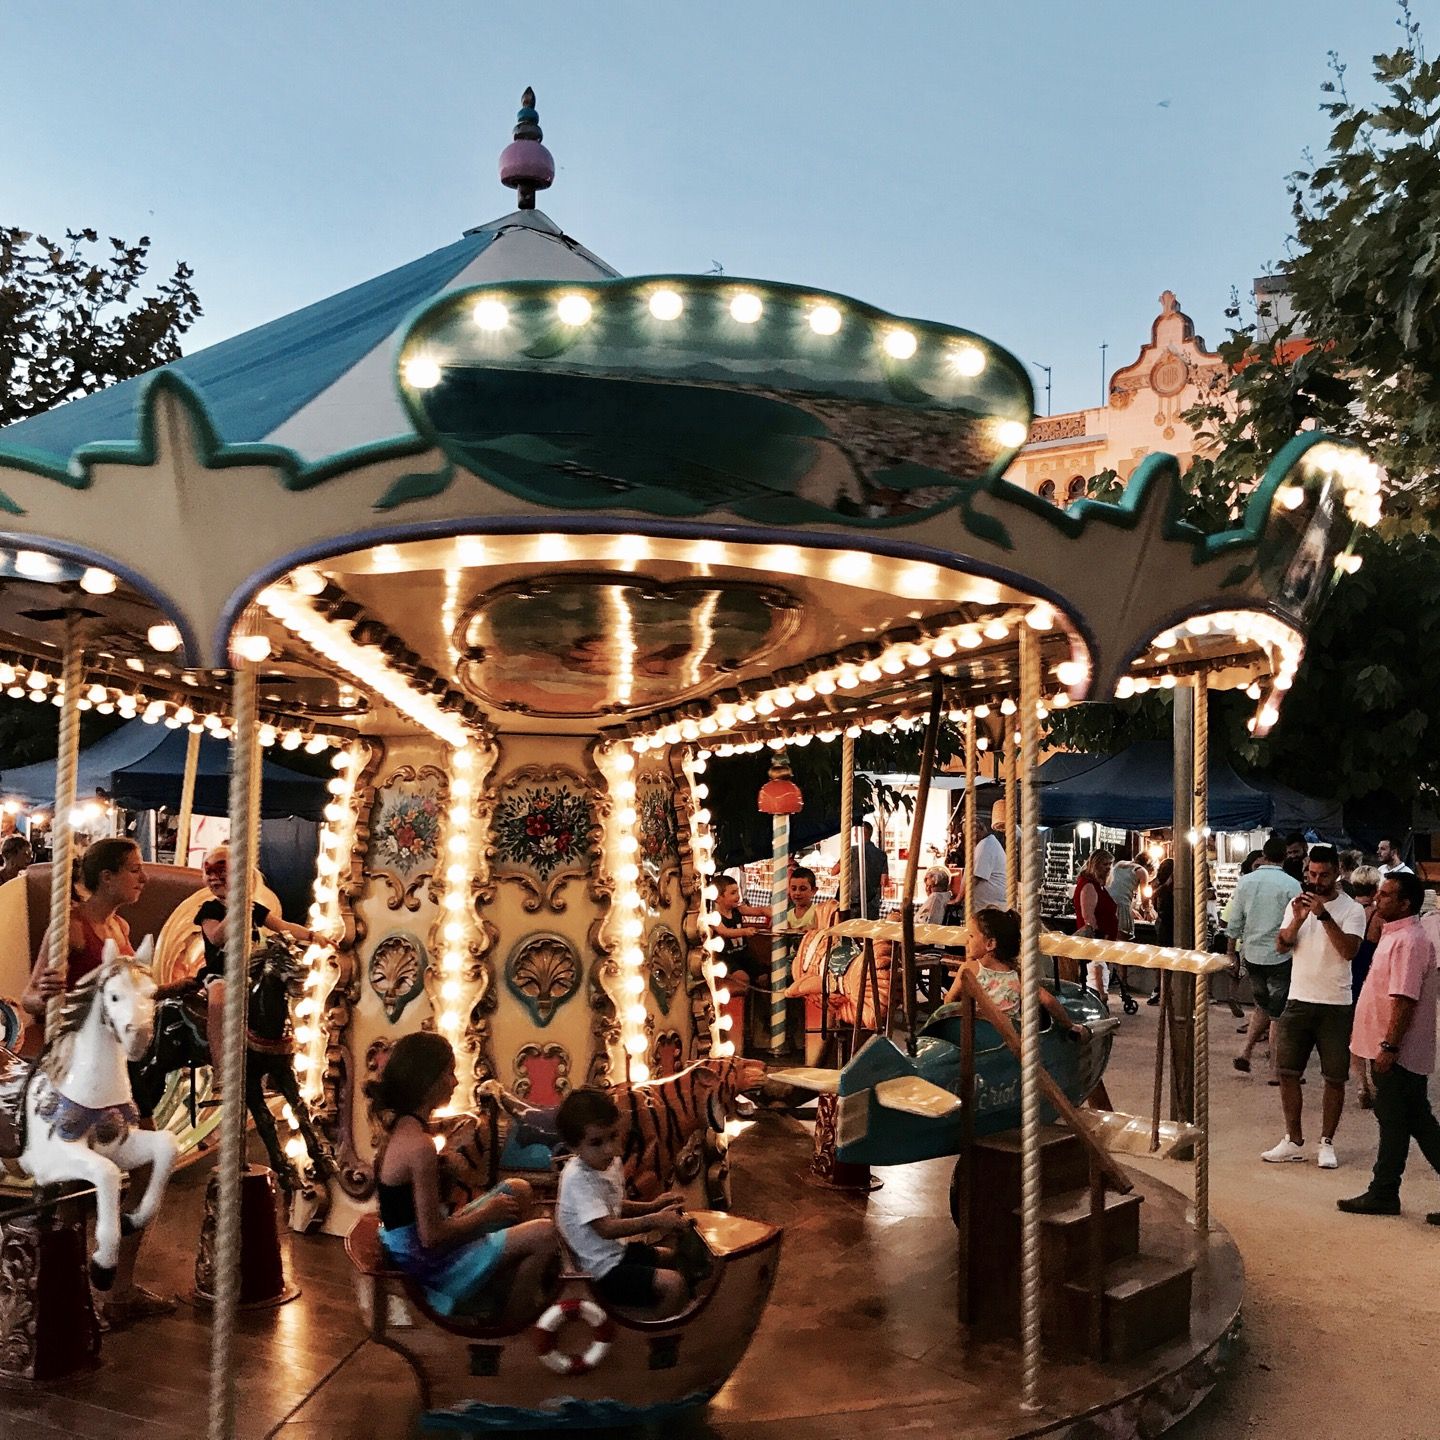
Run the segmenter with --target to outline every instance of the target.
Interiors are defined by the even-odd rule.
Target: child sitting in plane
[[[1012,1022],[1018,1017],[1021,997],[1020,978],[1017,967],[1020,948],[1020,919],[1015,911],[985,906],[969,922],[966,939],[966,958],[945,996],[946,1006],[954,1006],[962,999],[964,974],[967,970],[975,976],[985,994]],[[1056,1023],[1076,1038],[1089,1039],[1089,1028],[1074,1021],[1065,1008],[1050,991],[1042,986],[1038,989],[1040,1002]],[[935,1014],[956,1013],[942,1009]]]

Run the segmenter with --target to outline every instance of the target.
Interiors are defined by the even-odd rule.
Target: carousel
[[[1238,1285],[1214,1331],[1196,1332],[1186,1306],[1234,1249],[1208,1211],[1206,991],[1215,956],[1042,935],[1035,767],[1048,710],[1162,686],[1177,698],[1176,869],[1203,924],[1207,689],[1246,688],[1257,734],[1276,724],[1318,606],[1378,508],[1378,472],[1355,448],[1309,433],[1277,455],[1234,531],[1206,536],[1178,520],[1181,478],[1173,457],[1150,456],[1115,507],[1082,500],[1063,511],[1003,480],[1033,420],[1031,385],[1017,360],[985,337],[808,287],[717,276],[620,277],[534,206],[555,173],[528,91],[499,170],[520,208],[414,263],[152,373],[0,431],[0,684],[58,706],[59,742],[50,891],[29,917],[52,926],[51,966],[66,964],[79,714],[92,708],[230,742],[227,974],[246,973],[263,755],[271,747],[331,758],[306,944],[275,963],[296,1093],[268,1099],[296,1228],[346,1238],[372,1342],[405,1359],[429,1421],[452,1429],[655,1419],[709,1401],[737,1368],[770,1300],[782,1244],[780,1215],[751,1218],[737,1156],[766,1142],[758,1127],[730,1153],[735,1101],[764,1071],[742,1054],[747,1019],[720,957],[711,815],[724,756],[829,744],[848,783],[860,734],[899,726],[921,737],[923,796],[943,720],[965,729],[970,775],[985,736],[1004,738],[1011,890],[1022,916],[1022,1015],[1032,1015],[1051,956],[1152,966],[1175,980],[1173,1012],[1193,1022],[1193,1113],[1182,1137],[1130,1116],[1082,1120],[1075,1107],[1104,1067],[1104,1054],[1064,1058],[1037,1024],[1012,1026],[973,995],[942,1040],[959,1059],[929,1068],[915,1005],[917,945],[963,943],[962,932],[913,924],[914,862],[895,921],[855,919],[848,855],[829,938],[847,942],[861,978],[842,1064],[788,1075],[819,1093],[837,1165],[958,1155],[955,1213],[968,1275],[951,1327],[987,1327],[1011,1349],[993,1434],[1024,1434],[1184,1390],[1169,1419],[1206,1393],[1239,1312]],[[456,1326],[429,1312],[377,1248],[373,1221],[377,1128],[362,1093],[400,1035],[438,1029],[461,1059],[454,1109],[476,1186],[500,1173],[548,1174],[543,1117],[575,1086],[613,1086],[627,1101],[627,1176],[638,1195],[684,1187],[713,1263],[695,1303],[663,1323],[606,1312],[579,1273],[567,1272],[541,1327]],[[156,1110],[174,1158],[213,1157],[211,1437],[237,1434],[234,1346],[247,1171],[244,1087],[225,1086],[216,1140],[195,1115],[193,1063]],[[1172,1208],[1165,1275],[1107,1277],[1133,1178],[1112,1156],[1137,1137],[1193,1152],[1193,1198]],[[140,994],[195,969],[201,877],[189,876],[156,924],[151,978],[118,956],[106,972]],[[243,1074],[254,1035],[255,987],[226,988],[225,1073]],[[1123,1368],[1156,1314],[1181,1308],[1164,1361],[1142,1384]],[[1047,1360],[1062,1334],[1080,1338],[1084,1404],[1062,1396]],[[803,975],[778,953],[766,1004],[777,1047]],[[1089,1189],[1073,1246],[1045,1228],[1061,1181]],[[33,955],[7,957],[0,992],[19,994]],[[1013,1231],[1013,1246],[975,1244],[981,1226]]]

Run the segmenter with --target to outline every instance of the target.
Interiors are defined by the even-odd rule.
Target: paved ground
[[[1283,1134],[1277,1090],[1267,1086],[1259,1065],[1251,1078],[1234,1071],[1229,1061],[1240,1041],[1227,1008],[1212,1008],[1212,1210],[1237,1240],[1246,1265],[1245,1344],[1234,1372],[1192,1417],[1169,1433],[1178,1440],[1242,1436],[1265,1440],[1343,1440],[1347,1437],[1430,1440],[1440,1434],[1440,1230],[1424,1224],[1425,1212],[1440,1209],[1440,1181],[1413,1150],[1400,1218],[1350,1217],[1335,1211],[1335,1199],[1364,1190],[1376,1144],[1372,1114],[1349,1106],[1336,1139],[1341,1168],[1322,1172],[1313,1164],[1268,1165],[1257,1157]],[[1155,1010],[1142,1006],[1139,1016],[1126,1020],[1110,1073],[1116,1106],[1145,1112],[1151,1079]],[[1318,1138],[1318,1082],[1306,1086],[1308,1144]],[[1174,1165],[1146,1163],[1139,1166],[1176,1181]]]

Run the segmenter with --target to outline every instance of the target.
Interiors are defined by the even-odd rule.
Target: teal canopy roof
[[[486,227],[412,262],[163,367],[182,376],[201,392],[218,431],[232,444],[263,441],[378,346],[383,345],[411,311],[444,288],[496,239],[496,230]],[[133,441],[139,426],[141,391],[147,377],[137,377],[0,430],[0,445],[7,449],[23,447],[65,465],[78,447],[94,442]]]

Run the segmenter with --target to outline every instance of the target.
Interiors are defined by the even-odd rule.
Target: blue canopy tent
[[[187,730],[174,730],[135,719],[80,752],[77,792],[82,801],[102,792],[124,809],[179,808],[188,737]],[[264,818],[298,817],[318,822],[329,797],[324,779],[308,776],[266,759],[262,773],[261,813]],[[201,738],[193,809],[200,814],[226,815],[230,745],[207,735]],[[50,805],[54,803],[56,763],[52,760],[0,773],[0,795],[32,805]]]
[[[1159,741],[1139,742],[1066,779],[1039,788],[1041,824],[1053,827],[1085,820],[1133,831],[1168,826],[1172,821],[1172,751],[1169,744]],[[1245,783],[1227,763],[1211,755],[1208,774],[1208,815],[1211,828],[1218,831],[1251,830],[1269,825],[1275,808],[1270,795]]]

